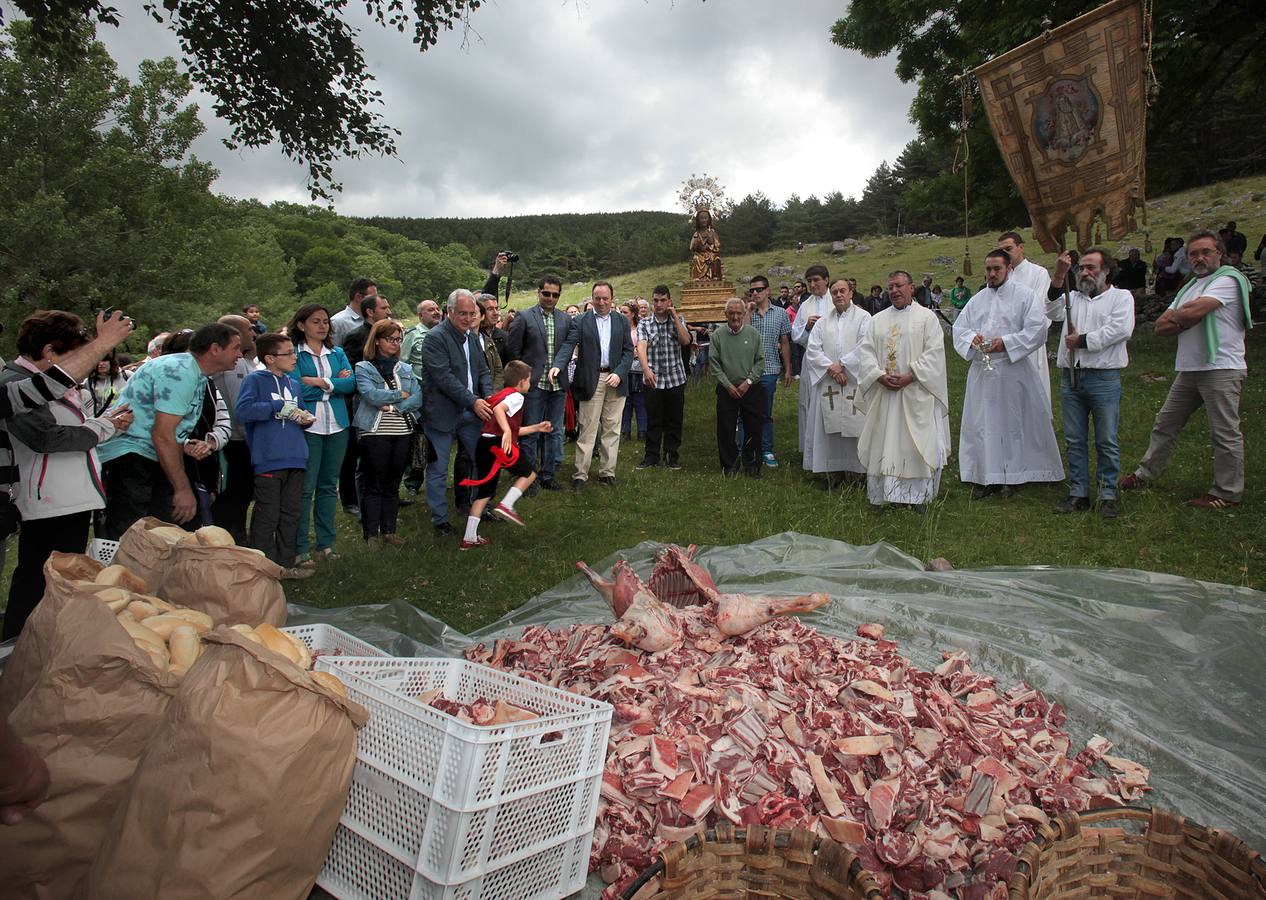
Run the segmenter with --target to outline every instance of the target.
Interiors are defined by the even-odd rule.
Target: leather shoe
[[[1053,511],[1058,514],[1067,514],[1076,511],[1084,511],[1089,509],[1090,505],[1088,498],[1084,497],[1076,497],[1070,495],[1054,506]]]
[[[1114,519],[1119,515],[1114,500],[1101,500],[1098,506],[1099,516],[1104,519]]]
[[[541,479],[539,483],[542,490],[557,491],[564,489],[553,479]]]
[[[571,483],[573,491],[578,491],[584,489],[587,480],[580,478],[573,478]]]
[[[438,535],[447,536],[454,534],[454,530],[449,522],[443,522],[434,525],[434,530]]]
[[[991,485],[977,485],[972,488],[971,495],[971,500],[981,500],[996,492],[997,486]]]
[[[998,487],[996,491],[997,496],[1001,498],[1009,498],[1015,495],[1019,490],[1019,485],[1005,485],[1005,484]]]
[[[616,482],[615,476],[608,475],[606,476],[600,476],[598,480],[600,484],[610,487],[615,486]]]

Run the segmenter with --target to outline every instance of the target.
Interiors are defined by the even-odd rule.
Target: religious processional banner
[[[1089,246],[1096,212],[1102,216],[1112,240],[1135,230],[1134,208],[1144,203],[1146,84],[1142,9],[1138,0],[1115,0],[1006,53],[975,69],[986,113],[1001,154],[1031,216],[1035,238],[1048,253],[1062,249],[1064,233],[1072,226],[1082,249]]]

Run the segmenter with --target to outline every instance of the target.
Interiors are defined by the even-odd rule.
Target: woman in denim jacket
[[[295,375],[302,383],[301,406],[317,418],[305,432],[309,455],[303,486],[303,497],[296,542],[299,565],[312,565],[315,559],[335,559],[334,544],[336,535],[335,518],[340,470],[349,439],[350,415],[346,399],[356,392],[356,379],[343,349],[332,344],[329,310],[318,304],[308,304],[299,308],[285,329],[298,354]],[[309,522],[315,520],[316,550],[309,556]]]
[[[364,360],[355,366],[356,386],[361,399],[352,419],[358,433],[358,443],[365,484],[361,505],[363,534],[372,548],[386,544],[401,546],[405,542],[396,535],[400,482],[409,459],[409,448],[417,411],[421,408],[422,396],[411,366],[399,359],[403,330],[398,322],[382,320],[375,323],[365,343]]]

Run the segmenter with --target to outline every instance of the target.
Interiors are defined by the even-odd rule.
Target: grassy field
[[[292,601],[319,606],[339,606],[404,598],[464,632],[487,623],[572,574],[575,559],[596,560],[645,540],[721,545],[740,544],[783,530],[810,533],[858,544],[886,541],[924,560],[943,556],[960,568],[1008,565],[1139,568],[1258,588],[1266,587],[1266,506],[1259,480],[1266,458],[1266,427],[1255,414],[1266,400],[1261,371],[1266,362],[1266,333],[1250,334],[1250,373],[1242,403],[1248,452],[1249,489],[1243,507],[1226,513],[1188,509],[1181,502],[1206,491],[1211,474],[1207,424],[1198,413],[1183,434],[1170,469],[1153,488],[1123,496],[1120,519],[1105,523],[1094,515],[1055,516],[1049,509],[1067,493],[1062,484],[1029,486],[1010,500],[971,501],[957,477],[957,457],[950,459],[939,497],[927,515],[869,507],[857,486],[827,491],[799,467],[795,451],[796,389],[780,389],[776,399],[776,449],[782,464],[758,482],[722,478],[715,449],[714,387],[709,381],[688,389],[682,472],[632,470],[642,456],[636,439],[622,444],[615,488],[590,485],[582,492],[544,492],[520,502],[527,529],[496,523],[482,527],[494,543],[486,550],[459,552],[456,539],[434,537],[423,502],[402,511],[401,535],[409,541],[407,548],[370,553],[359,539],[356,523],[340,514],[340,559],[323,565],[316,578],[287,587]],[[1130,472],[1145,448],[1151,424],[1172,378],[1173,341],[1146,334],[1133,340],[1120,428],[1124,471]],[[967,365],[951,353],[949,375],[955,446]],[[570,478],[574,445],[567,444],[563,476]]]
[[[771,266],[791,267],[798,275],[813,263],[826,263],[833,276],[854,276],[865,293],[871,284],[882,284],[888,272],[899,268],[909,270],[918,282],[926,272],[946,289],[953,286],[955,276],[963,273],[964,237],[857,237],[872,250],[862,254],[830,255],[830,244],[808,245],[801,254],[789,249],[729,257],[724,254],[725,232],[720,228],[726,277],[737,285],[742,277],[768,273]],[[1159,252],[1166,236],[1185,236],[1198,227],[1216,230],[1232,219],[1249,239],[1250,255],[1266,225],[1266,176],[1229,181],[1152,200],[1147,204],[1147,228],[1139,217],[1140,230],[1116,242],[1106,242],[1124,258],[1126,246],[1144,247],[1145,231],[1150,233],[1154,252]],[[685,262],[609,277],[618,298],[625,299],[638,293],[649,299],[653,286],[662,283],[678,289],[689,272]],[[983,256],[995,246],[996,232],[973,236],[969,241],[974,277],[966,279],[969,286],[983,282]],[[589,297],[589,284],[565,284],[560,304],[582,303]],[[1025,244],[1029,258],[1050,268],[1056,255],[1043,252],[1035,241]],[[511,306],[522,307],[535,303],[535,293],[530,290],[513,295]],[[780,282],[790,283],[796,276],[770,278],[776,290]],[[951,257],[953,264],[932,264],[936,257]],[[1152,254],[1144,254],[1150,265]],[[911,228],[918,231],[917,221]]]

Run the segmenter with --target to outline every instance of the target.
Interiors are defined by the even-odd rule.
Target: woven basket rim
[[[1154,812],[1162,811],[1152,806],[1114,805],[1056,817],[1050,825],[1040,826],[1034,839],[1016,852],[1017,864],[1014,871],[1008,880],[1008,886],[1018,878],[1031,879],[1033,874],[1029,862],[1024,857],[1026,848],[1034,846],[1039,856],[1051,845],[1064,837],[1064,824],[1067,819],[1075,820],[1080,824],[1096,825],[1111,820],[1151,821]],[[1201,824],[1184,816],[1178,815],[1183,822],[1207,832],[1214,831],[1228,835],[1248,847],[1251,856],[1250,867],[1259,879],[1266,883],[1266,862],[1258,852],[1237,836],[1221,829]]]
[[[665,867],[662,849],[653,864],[638,875],[634,882],[627,886],[620,896],[622,900],[629,900],[649,881],[663,872]],[[702,836],[697,831],[682,842],[688,851],[696,849],[702,841],[717,842],[717,829],[713,827],[702,832]],[[774,835],[774,846],[783,850],[789,845],[792,829],[762,826]],[[852,851],[845,848],[854,857],[849,867],[849,878],[855,878],[864,871],[860,861]],[[731,843],[737,843],[746,840],[748,826],[733,826],[734,834]],[[815,852],[819,849],[824,841],[833,843],[831,839],[817,835],[812,846]],[[881,898],[882,894],[874,889],[867,892],[868,900]]]

